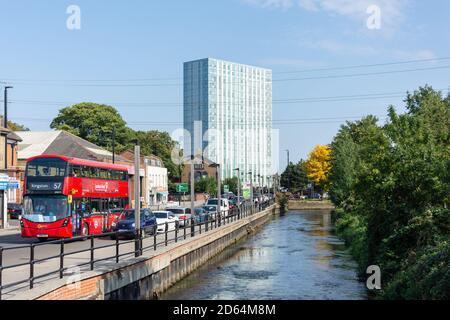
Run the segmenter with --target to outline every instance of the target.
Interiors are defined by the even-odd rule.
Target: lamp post
[[[240,211],[240,183],[241,185],[240,180],[240,170],[241,169],[237,168],[233,170],[236,171],[237,171],[238,183],[237,190],[238,202],[237,200],[238,211]]]
[[[115,126],[113,126],[112,131],[112,163],[115,164],[115,153],[116,137],[116,131]]]
[[[7,129],[8,127],[8,89],[12,89],[14,87],[10,86],[5,86],[4,89],[4,128]],[[7,154],[8,154],[7,149],[8,144],[7,143],[7,137],[5,134],[5,143],[4,147],[5,155],[4,168],[7,172],[8,167],[8,163]]]
[[[289,170],[290,160],[290,152],[288,149],[284,151],[288,152],[287,153],[287,167],[286,171],[288,180],[288,188],[290,192],[290,174],[288,170]]]
[[[191,214],[194,215],[195,202],[195,174],[194,159],[194,155],[191,155],[191,166],[190,183],[191,193],[190,191],[191,205]]]
[[[220,164],[211,164],[210,167],[215,167],[216,169],[217,188],[217,197],[218,203],[217,201],[216,215],[216,219],[219,219],[219,226],[220,224],[220,220],[221,216],[220,214],[221,196],[221,190],[220,171]]]
[[[135,175],[135,192],[135,222],[136,236],[135,247],[135,255],[137,258],[140,254],[140,241],[138,240],[140,236],[141,227],[140,222],[141,222],[140,213],[140,160],[140,148],[139,141],[135,139],[135,148],[134,152],[135,164],[134,163],[135,169],[134,173]]]
[[[253,212],[254,201],[253,194],[253,176],[252,171],[249,171],[248,174],[250,177],[250,183],[251,199],[251,212]]]

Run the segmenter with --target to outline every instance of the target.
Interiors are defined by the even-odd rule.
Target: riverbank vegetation
[[[380,299],[450,299],[450,293],[450,124],[450,95],[445,96],[429,87],[424,87],[413,93],[408,93],[406,99],[406,113],[400,114],[391,106],[388,110],[388,117],[385,124],[379,126],[377,117],[368,116],[360,120],[343,125],[332,143],[332,166],[329,177],[331,199],[337,207],[335,214],[338,232],[347,242],[360,267],[360,274],[364,275],[368,265],[379,265],[382,273],[382,290],[377,294]]]

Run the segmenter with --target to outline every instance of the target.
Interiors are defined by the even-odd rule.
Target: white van
[[[220,205],[220,210],[222,214],[222,217],[227,217],[229,213],[230,206],[229,201],[228,199],[223,199],[222,197]],[[217,206],[218,202],[218,199],[216,198],[209,198],[205,205],[207,206],[211,206],[212,205]]]

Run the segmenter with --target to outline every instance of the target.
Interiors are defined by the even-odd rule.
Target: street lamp
[[[288,188],[290,192],[290,172],[288,171],[290,163],[290,152],[287,148],[285,151],[287,152],[287,167],[286,171],[288,182]]]
[[[7,129],[8,127],[8,97],[7,92],[8,94],[8,89],[12,89],[14,87],[10,86],[5,86],[4,89],[4,128]],[[8,152],[7,147],[8,149],[7,138],[7,134],[6,132],[5,139],[5,144],[4,146],[5,154],[4,169],[7,170],[8,168],[8,163],[7,156]]]
[[[4,89],[4,127],[7,128],[8,128],[8,89],[12,89],[14,87],[10,86],[5,86]]]
[[[237,171],[238,183],[237,190],[238,196],[237,194],[238,198],[237,204],[238,206],[238,211],[240,211],[240,183],[241,185],[240,180],[240,170],[241,169],[237,168],[233,170],[236,171]]]
[[[215,167],[216,169],[217,187],[217,200],[218,200],[217,204],[217,208],[216,213],[217,213],[216,218],[216,220],[218,215],[219,223],[220,226],[220,221],[221,215],[220,211],[221,199],[221,191],[220,164],[214,163],[209,166],[211,167]]]
[[[251,203],[252,213],[253,211],[254,202],[253,193],[253,178],[252,171],[250,171],[247,173],[250,177],[250,183],[251,199]]]
[[[137,139],[133,141],[135,145],[134,151],[134,158],[135,162],[134,164],[135,168],[134,172],[135,194],[135,200],[134,198],[135,206],[135,228],[136,232],[135,241],[135,255],[136,257],[140,256],[141,251],[140,240],[141,232],[141,228],[140,221],[141,223],[140,212],[140,206],[141,208],[140,199],[140,146],[139,141]]]

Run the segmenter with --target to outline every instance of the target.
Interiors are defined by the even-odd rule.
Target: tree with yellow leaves
[[[308,178],[312,180],[314,184],[318,186],[323,190],[327,190],[329,180],[328,176],[331,169],[331,150],[330,146],[326,145],[316,145],[312,152],[309,155],[308,159],[305,164]]]

